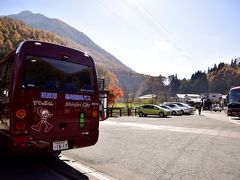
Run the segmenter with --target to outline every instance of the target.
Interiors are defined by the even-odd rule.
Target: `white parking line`
[[[106,121],[103,123],[101,124],[116,126],[123,126],[139,128],[144,129],[149,129],[158,130],[169,131],[185,133],[189,133],[200,134],[218,136],[227,137],[240,138],[240,132],[225,131],[214,129],[216,130],[210,129],[191,128],[182,127],[170,126],[156,125],[144,124],[136,123],[120,122]]]
[[[61,154],[60,157],[60,159],[73,168],[77,170],[83,174],[92,176],[97,179],[102,180],[117,180],[116,178],[110,177],[110,176],[96,170],[80,163],[73,159],[65,155]]]
[[[217,114],[210,112],[212,113],[206,112],[204,112],[205,115],[210,118],[223,121],[227,121],[227,120],[231,122],[232,123],[239,125],[240,125],[240,122],[236,122],[240,120],[235,121],[235,120],[232,119],[234,118],[238,118],[236,117],[231,117],[227,116],[226,112],[225,111],[225,116],[221,116],[223,115],[219,113]]]
[[[235,122],[237,121],[232,120],[232,117],[228,117],[229,121],[236,124],[240,125],[240,122]]]

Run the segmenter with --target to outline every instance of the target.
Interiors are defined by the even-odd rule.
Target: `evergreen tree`
[[[170,95],[173,96],[175,96],[178,92],[179,94],[179,91],[181,84],[180,80],[177,78],[177,73],[176,75],[172,75],[168,77],[170,84],[169,82],[169,87]]]
[[[181,83],[179,91],[180,89],[180,93],[187,94],[193,93],[192,92],[192,88],[193,88],[190,82],[191,81],[184,78],[185,79],[181,80]]]

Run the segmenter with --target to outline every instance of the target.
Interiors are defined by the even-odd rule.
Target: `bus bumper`
[[[15,136],[11,137],[10,142],[10,146],[8,146],[10,150],[10,152],[14,154],[27,153],[29,154],[34,153],[32,154],[39,153],[52,153],[70,149],[79,148],[95,145],[98,139],[99,132],[96,130],[97,131],[92,131],[88,134],[83,135],[79,136],[63,138],[45,139],[38,139],[30,140],[29,136]],[[67,142],[67,146],[57,149],[54,150],[53,146],[54,142]]]
[[[228,117],[229,116],[236,117],[240,117],[240,112],[236,112],[232,111],[231,112],[227,112]]]

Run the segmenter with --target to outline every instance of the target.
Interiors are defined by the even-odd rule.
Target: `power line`
[[[140,34],[138,29],[133,26],[124,19],[119,15],[107,6],[102,2],[99,0],[94,0],[97,2],[103,7],[110,13],[116,17],[118,18],[124,23],[133,31],[139,35],[140,35],[141,38],[146,42],[150,44],[153,44],[149,41],[151,40],[146,39],[141,35],[143,34]]]
[[[140,1],[138,1],[138,5],[141,9],[137,8],[141,11],[142,8],[142,11],[156,23],[167,36],[170,37],[171,40],[182,50],[188,53],[188,57],[197,65],[199,65],[199,63],[195,61],[196,57],[195,59],[190,52],[185,50],[184,46],[171,34],[173,33],[171,33],[160,23],[158,19],[154,17],[152,13],[146,8],[143,5]],[[139,15],[137,13],[133,11],[137,16]],[[154,29],[156,29],[153,26],[151,27]]]
[[[185,52],[186,52],[186,59],[197,66],[201,65],[200,64],[197,60],[197,58],[194,58],[194,57],[190,51],[187,51],[185,47],[179,42],[171,32],[167,30],[164,25],[162,25],[156,17],[139,1],[137,1],[138,3],[137,7],[135,4],[135,8],[139,10],[139,12],[136,11],[136,12],[131,8],[128,7],[139,19],[151,27],[159,34],[159,29],[167,35],[173,43],[174,44],[181,50]],[[108,6],[103,1],[99,0],[95,0],[96,2],[108,11],[108,12],[116,17],[126,24],[128,28],[132,30],[135,33],[139,35],[141,39],[142,39],[149,44],[152,45],[152,40],[146,38],[140,33],[139,29],[134,27],[132,24],[127,21],[122,17],[115,11]],[[153,24],[150,24],[144,20],[144,17],[148,17],[147,19],[151,20],[158,26],[153,26]],[[121,2],[123,6],[126,6],[127,2],[122,1],[118,1]],[[140,16],[139,13],[143,15],[143,17]]]

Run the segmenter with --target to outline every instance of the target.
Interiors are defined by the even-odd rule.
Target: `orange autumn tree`
[[[116,86],[113,86],[111,83],[109,86],[109,91],[110,91],[109,95],[109,99],[108,100],[109,104],[113,107],[114,106],[116,101],[121,98],[123,97],[123,92],[121,88]]]
[[[108,97],[108,102],[109,106],[113,107],[115,105],[116,101],[122,98],[123,96],[123,91],[120,87],[119,82],[115,74],[112,72],[108,70],[102,68],[98,66],[97,68],[98,76],[106,80],[106,84],[105,84],[109,91],[110,91]]]
[[[109,85],[108,87],[110,92],[109,95],[109,100],[108,98],[109,106],[110,104],[113,108],[115,104],[117,100],[118,100],[123,97],[123,90],[120,88],[118,80],[115,74],[111,73],[109,75]]]

